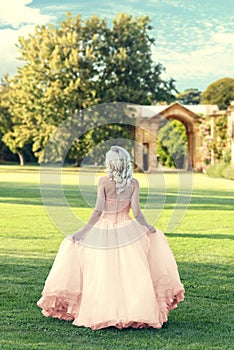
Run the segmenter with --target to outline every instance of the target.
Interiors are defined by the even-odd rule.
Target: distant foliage
[[[202,93],[201,98],[201,104],[211,104],[218,105],[219,109],[224,110],[226,110],[232,101],[234,101],[234,78],[222,78],[209,85],[206,90]]]
[[[187,136],[186,131],[184,125],[180,122],[176,120],[169,120],[160,130],[157,137],[157,153],[160,164],[161,164],[167,167],[178,168],[183,168],[187,166],[187,156],[188,152],[187,145]]]
[[[189,88],[191,89],[187,89],[180,93],[176,95],[176,100],[180,103],[186,105],[196,105],[200,103],[201,97],[201,91],[197,89]]]

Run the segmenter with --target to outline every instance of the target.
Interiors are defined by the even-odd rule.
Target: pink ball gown
[[[95,208],[88,222],[81,231],[82,235],[82,240],[74,240],[72,236],[66,237],[62,242],[47,279],[40,299],[37,303],[45,316],[50,316],[61,319],[73,321],[73,325],[89,327],[94,330],[106,327],[113,326],[121,329],[127,327],[142,328],[146,327],[161,328],[168,318],[169,311],[175,308],[179,302],[184,301],[184,287],[180,280],[176,262],[165,235],[158,229],[154,233],[151,226],[146,222],[139,205],[139,185],[137,180],[133,179],[131,185],[118,195],[116,193],[115,181],[111,182],[109,177],[105,176],[100,179],[98,186],[98,194]],[[136,219],[131,218],[129,214],[131,208]]]

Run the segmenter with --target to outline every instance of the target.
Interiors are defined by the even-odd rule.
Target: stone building
[[[203,166],[201,154],[202,150],[202,137],[200,132],[199,119],[201,115],[209,116],[211,121],[211,134],[215,119],[215,118],[221,115],[227,116],[228,122],[228,136],[231,143],[232,151],[232,162],[234,165],[234,100],[226,111],[220,111],[217,105],[183,105],[177,102],[170,105],[144,106],[139,106],[137,112],[137,123],[135,129],[135,138],[136,142],[135,146],[134,155],[135,162],[139,168],[152,172],[157,171],[158,165],[157,158],[156,139],[160,123],[163,118],[179,120],[185,127],[188,140],[188,151],[190,159],[190,164],[195,171],[200,171]],[[213,162],[214,158],[210,161]]]

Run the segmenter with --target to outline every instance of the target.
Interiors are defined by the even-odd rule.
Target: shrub
[[[210,165],[206,172],[207,175],[211,177],[223,177],[227,179],[234,180],[234,165],[225,163],[226,162],[221,161],[221,162]]]
[[[234,180],[234,165],[229,164],[229,165],[226,166],[223,171],[223,177],[224,177],[228,179]]]
[[[212,165],[210,165],[206,172],[208,176],[213,177],[223,177],[223,171],[227,165],[227,164],[223,162],[218,162],[220,163],[216,163]]]

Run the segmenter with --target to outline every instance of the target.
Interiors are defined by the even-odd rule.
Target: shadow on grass
[[[17,345],[30,343],[32,348],[65,349],[73,348],[78,349],[139,349],[191,349],[211,349],[215,346],[221,349],[231,347],[232,342],[230,336],[233,315],[230,311],[228,300],[232,300],[232,294],[231,267],[221,264],[185,262],[179,264],[180,274],[186,290],[185,301],[179,305],[177,309],[170,312],[169,321],[159,330],[150,328],[146,329],[127,329],[119,330],[113,327],[94,331],[84,327],[75,327],[69,322],[44,317],[36,305],[53,260],[18,258],[11,257],[1,258],[1,276],[2,280],[1,289],[1,304],[2,316],[0,321],[2,330],[2,340],[8,345],[12,340],[15,345],[14,349],[17,349]]]
[[[36,185],[18,182],[12,183],[10,188],[8,182],[1,182],[0,187],[0,202],[5,203],[43,206],[39,185]],[[195,210],[225,210],[232,211],[234,204],[234,191],[208,191],[210,190],[198,191],[194,190],[191,200],[189,204],[189,208]],[[95,205],[97,188],[94,186],[82,186],[82,193],[77,185],[64,185],[63,188],[65,196],[71,208],[93,208]],[[179,193],[175,190],[168,189],[166,196],[166,201],[164,205],[165,195],[163,192],[156,189],[150,189],[150,197],[148,197],[148,189],[142,188],[140,194],[141,204],[142,208],[147,202],[147,208],[152,209],[173,209]],[[55,195],[53,189],[47,189],[48,197],[53,198]],[[187,207],[181,204],[178,209],[183,209]],[[185,196],[186,201],[190,199]],[[54,200],[56,204],[56,198]]]
[[[202,234],[184,233],[166,233],[166,236],[171,237],[188,238],[193,238],[198,239],[202,238],[209,239],[229,239],[233,240],[234,239],[234,235],[224,234]]]

